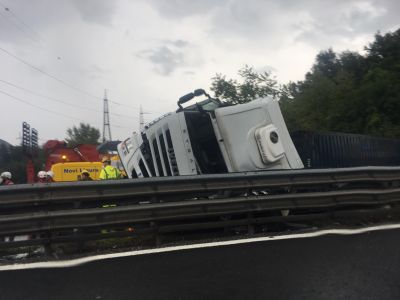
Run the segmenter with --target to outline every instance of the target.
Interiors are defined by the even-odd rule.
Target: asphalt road
[[[134,256],[97,261],[74,267],[7,271],[0,272],[0,299],[151,299],[400,299],[400,230],[396,229],[345,236],[341,235],[328,235],[319,237],[270,241],[245,244]]]

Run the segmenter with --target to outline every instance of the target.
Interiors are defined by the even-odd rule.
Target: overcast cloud
[[[118,0],[114,1],[104,0],[1,0],[0,7],[0,101],[1,108],[0,138],[14,144],[19,143],[21,122],[26,121],[38,130],[42,143],[48,139],[63,139],[67,128],[84,121],[102,129],[102,100],[104,89],[108,90],[113,138],[124,139],[139,127],[139,105],[150,114],[145,115],[146,121],[150,121],[163,113],[176,109],[176,101],[180,96],[197,88],[209,89],[211,79],[217,72],[235,78],[237,70],[247,64],[253,66],[258,70],[271,70],[281,84],[302,79],[313,63],[316,54],[320,51],[331,47],[336,51],[350,50],[363,52],[363,47],[370,42],[377,31],[384,33],[399,28],[400,2],[395,0],[331,1],[213,0],[193,1],[185,0]],[[28,66],[25,61],[43,72]]]

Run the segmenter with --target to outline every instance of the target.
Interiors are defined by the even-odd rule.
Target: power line
[[[136,110],[136,109],[140,109],[137,107],[135,107],[130,105],[124,104],[111,100],[108,101],[110,102],[117,105],[122,106],[126,106]]]
[[[77,120],[84,123],[88,121],[82,119],[70,116],[56,111],[50,110],[46,108],[33,104],[29,102],[18,97],[12,95],[8,93],[1,90],[0,89],[0,93],[5,95],[15,100],[20,102],[38,109],[41,110],[45,111],[49,113],[65,117],[70,119]],[[114,127],[129,129],[131,129],[132,128],[118,125],[114,125]]]
[[[5,53],[15,59],[29,67],[43,74],[72,89],[88,96],[97,100],[101,99],[101,98],[94,95],[81,89],[76,87],[61,79],[60,79],[53,75],[31,64],[19,57],[1,47],[0,46],[0,51],[4,52]],[[119,105],[128,107],[139,110],[139,108],[125,104],[115,101],[109,101],[117,105]]]
[[[0,51],[4,51],[3,52],[17,60],[33,69],[49,77],[70,88],[86,95],[90,97],[94,98],[98,100],[100,98],[83,90],[72,85],[43,70],[29,63],[15,55],[1,47],[0,46]]]
[[[40,72],[65,85],[86,95],[94,98],[99,99],[98,97],[91,94],[68,83],[61,79],[57,78],[57,77],[42,70],[37,67],[30,64],[24,60],[4,49],[0,48],[4,52],[28,66]],[[42,39],[40,34],[39,34],[30,26],[21,19],[7,6],[0,2],[0,6],[1,6],[19,22],[33,33],[40,39]],[[11,23],[22,32],[28,36],[33,42],[38,42],[38,40],[31,37],[22,27],[12,21]],[[108,101],[117,105],[128,107],[139,111],[139,107],[137,107],[130,105],[111,100]],[[153,112],[148,112],[151,113]]]
[[[9,21],[8,24],[10,28],[15,28],[17,29],[24,34],[25,37],[29,39],[30,42],[35,43],[34,45],[39,42],[33,38],[22,28],[17,24],[13,22],[6,16],[1,12],[0,11],[0,15],[6,20]],[[9,25],[12,24],[13,26]]]
[[[92,111],[100,112],[100,110],[97,110],[70,103],[62,100],[51,97],[44,95],[41,94],[25,88],[14,84],[10,82],[0,79],[0,83],[1,82],[8,85],[13,87],[24,91],[36,96],[40,97],[53,101],[57,102],[74,107],[87,110]]]
[[[138,110],[140,109],[139,107],[126,104],[121,103],[117,101],[111,100],[107,100],[111,103],[115,104],[119,106],[125,106],[129,108],[136,109],[134,110]],[[107,90],[109,90],[108,88]],[[118,95],[118,92],[117,93]]]
[[[0,15],[17,29],[21,32],[30,40],[35,43],[39,43],[41,42],[37,39],[33,37],[22,27],[18,24],[14,22],[6,15],[0,12]],[[1,6],[5,7],[5,10],[9,12],[10,12],[7,7],[6,7],[0,3]]]
[[[26,23],[20,18],[7,6],[2,3],[0,3],[0,7],[1,5],[7,13],[8,13],[16,20],[26,28],[32,32],[40,41],[42,39],[41,35],[36,32],[33,28]],[[14,23],[18,28],[20,28],[19,25],[18,25]],[[22,31],[26,33],[25,30],[24,30],[21,28]]]
[[[66,115],[62,113],[56,112],[58,111],[53,111],[31,103],[20,98],[16,97],[1,90],[0,89],[0,93],[1,93],[15,100],[31,106],[44,111],[54,114],[62,116],[67,118],[76,120],[85,122],[84,121],[84,120]]]
[[[119,106],[123,106],[136,110],[140,110],[140,107],[133,106],[126,104],[125,104],[111,100],[109,100],[109,102],[115,104]],[[144,112],[144,114],[160,113],[162,112],[152,111],[148,111]]]
[[[69,87],[84,93],[85,94],[89,96],[94,97],[97,99],[99,99],[98,97],[91,94],[87,92],[77,88],[66,82],[65,81],[55,77],[55,76],[48,73],[28,63],[22,59],[5,50],[6,49],[1,49],[5,52],[21,62],[48,76],[60,82]],[[40,38],[40,35],[28,25],[19,18],[10,8],[5,5],[1,3],[0,2],[0,6],[1,6],[17,20],[27,28],[31,30],[36,35]],[[31,38],[26,31],[17,24],[12,22],[10,22],[14,25],[22,32],[29,36]],[[135,109],[139,109],[139,108],[128,105],[114,101],[109,101],[111,102],[118,105],[124,105]],[[38,41],[33,39],[31,39],[36,42]],[[0,14],[4,16],[4,15],[0,13]]]
[[[46,99],[64,104],[73,107],[90,111],[101,113],[103,111],[90,108],[71,103],[52,97],[47,96],[36,92],[31,90],[17,85],[7,81],[0,79],[0,83],[1,82],[8,85],[13,87],[24,91],[36,96],[41,97]],[[110,111],[110,114],[120,117],[124,117],[127,118],[132,119],[132,116],[124,115],[125,114],[111,113]]]
[[[32,65],[27,62],[4,49],[0,49],[10,55],[14,58],[34,69],[54,79],[67,86],[87,95],[91,97],[96,97],[94,98],[99,99],[98,97],[91,94],[87,92],[75,87],[68,83],[40,69],[39,68]],[[5,5],[1,3],[0,2],[0,6],[1,6],[17,20],[27,28],[40,38],[41,38],[39,34],[28,25],[19,18],[10,8]],[[31,38],[27,32],[17,24],[13,22],[10,22],[14,25],[22,32],[28,36],[32,41],[37,42],[37,40]],[[137,107],[131,106],[126,104],[120,103],[116,101],[109,101],[117,105],[121,105],[129,107],[135,109],[140,109]]]

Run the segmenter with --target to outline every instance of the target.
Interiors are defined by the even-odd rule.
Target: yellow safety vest
[[[119,179],[120,177],[120,171],[116,168],[110,165],[108,165],[102,169],[100,173],[99,179],[104,180],[115,179]]]

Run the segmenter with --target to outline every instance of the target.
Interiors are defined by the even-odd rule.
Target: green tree
[[[21,146],[11,146],[11,148],[7,148],[7,151],[2,153],[8,153],[0,159],[0,172],[8,171],[12,173],[12,180],[16,183],[26,183],[26,168],[27,158],[23,154]],[[4,151],[4,146],[1,150]]]
[[[375,40],[366,48],[366,54],[362,56],[358,53],[346,51],[338,54],[329,49],[318,54],[313,67],[305,76],[305,80],[289,84],[284,87],[281,99],[281,105],[284,116],[290,129],[326,131],[336,131],[384,136],[389,137],[400,137],[400,81],[400,29],[393,33],[388,33],[383,36],[379,33],[375,36]]]
[[[258,98],[268,96],[277,97],[280,92],[279,88],[275,79],[271,78],[271,74],[267,72],[260,73],[255,71],[253,68],[246,65],[246,66],[239,70],[238,75],[242,78],[242,82],[232,79],[226,79],[226,75],[218,74],[212,78],[211,90],[214,92],[215,96],[219,98],[225,102],[235,104],[246,103]]]
[[[83,123],[79,123],[79,127],[74,126],[71,128],[67,129],[67,136],[66,140],[69,146],[74,146],[78,144],[99,144],[100,132],[98,129],[93,127],[88,124]]]
[[[247,65],[238,72],[242,80],[226,79],[225,75],[217,74],[212,80],[211,89],[217,97],[232,104],[245,103],[260,97],[271,96],[279,99],[282,112],[289,130],[338,131],[343,132],[376,135],[386,137],[400,137],[400,29],[394,32],[390,32],[384,35],[377,33],[373,42],[365,47],[366,54],[362,55],[356,52],[346,51],[337,54],[331,49],[320,52],[316,57],[314,65],[302,81],[293,82],[280,86],[271,77],[269,72],[259,73]]]
[[[9,161],[11,157],[11,149],[12,147],[5,143],[2,143],[1,139],[0,141],[0,166],[3,165]]]

